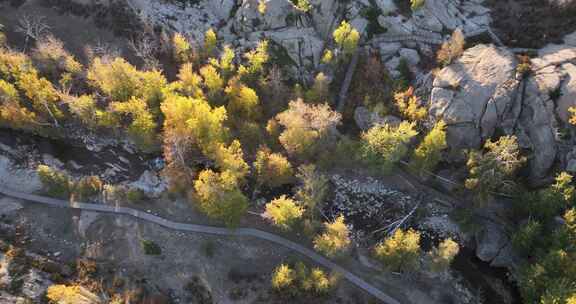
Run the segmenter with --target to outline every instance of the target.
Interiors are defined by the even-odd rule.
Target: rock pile
[[[348,179],[334,174],[330,179],[334,187],[334,196],[329,204],[330,212],[332,215],[341,214],[354,224],[354,227],[363,230],[369,230],[376,227],[383,227],[393,222],[406,215],[417,203],[416,199],[402,192],[390,189],[386,187],[380,182],[371,178],[361,181],[354,179]]]

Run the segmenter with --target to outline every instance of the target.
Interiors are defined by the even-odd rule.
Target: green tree
[[[204,94],[202,90],[202,86],[203,80],[201,76],[194,72],[192,63],[183,63],[180,68],[177,76],[178,80],[175,84],[177,91],[182,94],[188,97],[197,98],[204,98]],[[207,88],[209,86],[206,84]],[[208,83],[208,81],[205,82]]]
[[[87,77],[90,82],[94,86],[110,97],[114,101],[119,102],[128,101],[132,96],[137,96],[137,92],[141,82],[141,77],[136,68],[122,58],[107,59],[95,58],[88,71]]]
[[[214,66],[210,65],[204,65],[200,70],[200,74],[204,80],[204,85],[208,90],[208,95],[213,97],[218,95],[217,94],[221,92],[223,88],[224,82],[220,75]]]
[[[114,102],[110,104],[110,108],[113,112],[129,116],[131,121],[127,129],[128,134],[141,149],[147,151],[154,151],[158,142],[156,130],[157,125],[145,101],[135,97],[133,97],[126,102]]]
[[[243,120],[253,120],[258,118],[262,111],[259,106],[259,98],[256,91],[236,81],[232,81],[232,83],[227,87],[225,91],[228,97],[229,101],[227,109],[233,119],[242,121]]]
[[[294,177],[293,169],[291,163],[282,155],[278,153],[272,153],[270,149],[266,147],[261,147],[256,154],[256,159],[254,163],[254,168],[257,180],[259,185],[265,185],[272,188],[278,187],[292,182]]]
[[[430,252],[431,262],[431,267],[432,271],[437,272],[443,272],[447,270],[454,259],[459,252],[460,248],[458,243],[449,238],[444,240],[435,248]]]
[[[292,199],[283,195],[273,200],[266,205],[265,217],[271,220],[274,225],[277,226],[283,230],[287,230],[291,229],[295,222],[300,219],[303,214],[304,210],[297,202]]]
[[[194,182],[194,186],[199,202],[199,209],[210,217],[222,221],[232,227],[237,225],[242,217],[245,213],[248,207],[248,200],[238,188],[236,176],[227,171],[220,173],[216,173],[209,169],[206,169],[199,173],[198,179]]]
[[[30,131],[34,131],[39,128],[39,124],[37,121],[36,114],[32,112],[22,105],[21,102],[20,96],[17,90],[12,84],[0,79],[0,126],[3,126],[11,128]]]
[[[363,157],[370,162],[378,166],[386,172],[391,170],[393,166],[403,158],[408,152],[408,145],[412,138],[418,134],[415,128],[415,124],[404,121],[396,127],[388,125],[376,125],[362,135],[363,146],[362,144]]]
[[[218,65],[222,71],[223,74],[227,77],[229,77],[234,71],[235,67],[233,62],[235,57],[235,55],[234,51],[229,45],[225,45],[223,50],[220,56],[220,60]]]
[[[206,57],[210,57],[215,52],[217,45],[217,36],[215,32],[212,28],[211,28],[206,31],[204,39],[204,52],[206,53]]]
[[[410,271],[415,269],[418,267],[420,252],[420,233],[416,231],[412,230],[405,231],[401,229],[397,229],[394,234],[374,247],[374,255],[383,265],[387,269],[391,271]]]
[[[299,180],[300,184],[296,192],[296,197],[298,201],[302,203],[305,208],[305,216],[310,219],[314,219],[318,211],[317,209],[324,201],[328,192],[328,177],[317,171],[315,165],[309,164],[311,165],[303,165],[298,168],[298,172],[296,176]]]
[[[192,61],[194,56],[194,50],[188,41],[183,35],[179,33],[175,33],[173,37],[172,42],[173,55],[176,61],[180,63],[183,63]]]
[[[310,90],[306,92],[306,101],[312,103],[320,103],[329,102],[329,92],[330,88],[329,86],[329,82],[326,76],[320,71],[315,78],[314,83]]]
[[[256,48],[244,54],[244,57],[247,61],[247,66],[241,65],[238,70],[238,75],[244,79],[248,80],[253,80],[255,76],[259,75],[263,70],[264,66],[269,60],[268,48],[269,44],[267,40],[264,40],[259,42]]]
[[[198,150],[207,156],[213,157],[220,144],[226,143],[229,137],[229,131],[224,125],[227,115],[224,107],[212,108],[205,99],[197,98],[192,98],[171,94],[166,99],[160,107],[164,115],[163,142],[163,152],[166,163],[163,173],[167,176],[172,190],[177,192],[187,190],[195,171],[192,165],[196,156]]]
[[[529,256],[533,254],[533,250],[539,245],[539,238],[542,237],[542,232],[543,226],[537,221],[533,220],[529,220],[526,224],[520,227],[519,230],[514,233],[512,240],[512,244],[516,252],[517,252],[525,256]]]
[[[524,163],[526,159],[520,156],[519,147],[515,136],[502,136],[496,141],[488,140],[484,146],[486,152],[483,153],[475,151],[470,152],[467,164],[469,171],[469,176],[465,183],[467,188],[476,191],[481,201],[485,200],[490,192],[496,191],[501,192],[509,192],[513,189],[514,185],[513,179],[516,172]]]
[[[230,173],[236,180],[240,184],[249,171],[249,167],[243,158],[243,153],[241,145],[238,140],[234,140],[230,145],[226,146],[221,143],[217,143],[215,149],[213,158],[221,171],[226,171]]]
[[[341,215],[332,222],[330,223],[325,223],[325,229],[326,229],[324,233],[314,238],[314,249],[324,254],[329,257],[334,257],[342,254],[348,250],[351,244],[350,233],[349,229],[344,222],[344,217]]]
[[[447,148],[446,135],[446,126],[443,121],[439,121],[435,125],[425,137],[413,154],[410,166],[423,177],[428,172],[434,171],[436,167],[441,160],[442,156],[442,151]]]
[[[88,128],[93,130],[99,126],[98,113],[102,111],[97,108],[96,102],[93,95],[82,95],[80,96],[69,96],[64,100],[68,106],[70,112],[74,116],[84,125]]]
[[[354,28],[346,21],[342,21],[339,27],[334,31],[333,36],[335,42],[347,57],[348,56],[354,53],[358,45],[359,40],[360,36],[359,32]]]
[[[20,74],[16,84],[20,90],[30,101],[35,112],[43,116],[46,121],[51,121],[56,127],[58,124],[58,120],[63,118],[63,114],[59,107],[60,97],[58,93],[51,83],[47,79],[39,77],[36,70],[32,70],[29,72]]]

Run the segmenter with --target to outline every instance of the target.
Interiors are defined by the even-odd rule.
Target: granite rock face
[[[513,53],[507,48],[490,45],[479,45],[465,51],[462,57],[440,71],[434,81],[430,101],[430,113],[436,119],[443,119],[448,125],[447,134],[449,146],[454,149],[479,148],[484,141],[498,134],[516,135],[522,148],[532,151],[530,159],[531,178],[538,179],[545,176],[555,160],[557,155],[556,132],[558,124],[556,116],[566,123],[569,117],[568,108],[576,104],[576,69],[574,65],[576,58],[576,48],[566,45],[550,45],[540,50],[537,58],[532,59],[532,72],[527,78],[517,74],[518,61]],[[551,99],[555,94],[560,97],[555,101]]]

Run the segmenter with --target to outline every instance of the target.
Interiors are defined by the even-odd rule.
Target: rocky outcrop
[[[451,65],[441,70],[434,81],[430,101],[430,112],[433,117],[444,120],[448,124],[447,139],[450,147],[454,149],[479,148],[483,142],[498,133],[516,135],[522,148],[531,151],[530,164],[532,179],[537,180],[545,176],[555,160],[557,152],[556,137],[555,137],[557,125],[556,114],[563,120],[567,119],[567,108],[574,103],[576,91],[571,75],[575,75],[572,62],[576,59],[576,49],[568,46],[549,46],[539,51],[539,57],[532,60],[532,74],[524,78],[517,74],[518,62],[515,55],[508,49],[491,45],[479,45],[465,51],[461,58]],[[561,96],[556,105],[551,98],[556,90]]]

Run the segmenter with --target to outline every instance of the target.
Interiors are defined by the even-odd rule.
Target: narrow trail
[[[321,265],[334,271],[341,273],[348,281],[387,304],[400,304],[400,302],[337,264],[313,251],[301,245],[274,234],[251,228],[244,228],[230,229],[221,227],[173,222],[167,219],[151,214],[126,207],[122,207],[87,203],[71,202],[37,195],[22,193],[14,190],[8,189],[0,185],[0,193],[7,196],[23,200],[29,202],[41,204],[53,207],[66,208],[84,210],[127,216],[131,216],[141,220],[149,222],[174,230],[199,233],[228,236],[244,236],[253,237],[269,241],[285,247],[304,255]]]

